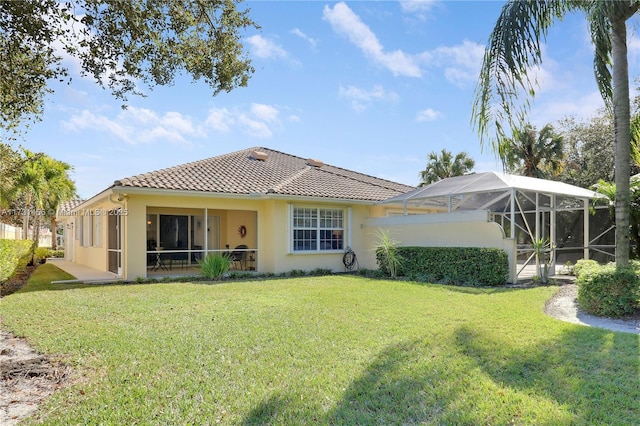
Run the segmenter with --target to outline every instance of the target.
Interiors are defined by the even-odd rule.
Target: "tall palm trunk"
[[[22,238],[25,240],[29,239],[29,226],[30,220],[31,202],[32,198],[28,191],[25,198],[25,201],[22,230]]]
[[[615,175],[616,193],[615,206],[616,228],[616,252],[615,259],[617,267],[623,267],[629,265],[630,233],[630,152],[631,148],[630,137],[630,107],[627,50],[626,35],[627,37],[626,20],[629,17],[617,14],[611,18],[612,30],[612,53],[613,71],[612,75],[613,91],[613,105],[615,121]]]
[[[55,214],[51,217],[50,221],[52,236],[51,246],[52,250],[57,250],[57,222]]]

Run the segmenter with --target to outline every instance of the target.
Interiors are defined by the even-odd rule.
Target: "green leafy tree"
[[[117,1],[72,0],[63,2],[56,0],[39,0],[27,1],[1,0],[0,5],[0,128],[15,130],[20,124],[38,119],[43,114],[44,96],[51,92],[50,80],[70,81],[67,70],[62,63],[63,52],[79,60],[83,74],[92,76],[101,87],[106,88],[125,102],[128,94],[140,94],[138,88],[140,83],[150,86],[171,84],[176,74],[185,70],[195,80],[204,80],[211,88],[214,95],[246,84],[254,70],[243,50],[240,30],[259,27],[248,17],[248,10],[239,10],[240,0],[161,0],[153,1],[137,0]]]
[[[490,36],[480,74],[473,111],[473,118],[481,137],[482,145],[489,142],[497,153],[503,157],[499,141],[505,138],[507,129],[518,129],[524,124],[529,102],[518,102],[521,97],[535,96],[535,84],[530,75],[542,62],[542,44],[550,27],[557,21],[573,11],[584,12],[590,28],[592,42],[595,47],[594,64],[595,78],[606,105],[612,109],[615,119],[615,181],[617,190],[616,201],[616,264],[622,267],[628,265],[630,237],[629,232],[630,213],[629,209],[630,147],[630,105],[627,44],[627,21],[640,9],[640,0],[614,1],[525,1],[511,0],[506,3]]]
[[[445,178],[464,175],[470,173],[475,165],[475,161],[465,152],[461,152],[453,156],[451,152],[443,149],[440,154],[434,151],[428,154],[428,161],[425,170],[420,172],[421,181],[419,185],[421,187]]]
[[[509,172],[531,177],[542,178],[552,178],[562,170],[564,155],[563,137],[555,132],[553,126],[549,124],[545,125],[539,132],[531,124],[526,124],[523,128],[515,132],[512,138],[503,140],[506,164],[506,168]]]
[[[603,109],[596,115],[586,120],[578,122],[574,117],[563,118],[559,123],[559,128],[563,136],[565,144],[565,166],[558,179],[566,183],[585,188],[589,188],[600,180],[609,182],[614,180],[614,158],[615,154],[613,116]]]
[[[8,144],[0,143],[0,157],[3,161],[0,161],[0,208],[6,208],[10,206],[10,193],[13,189],[16,176],[18,173],[22,164],[20,154],[16,151]]]

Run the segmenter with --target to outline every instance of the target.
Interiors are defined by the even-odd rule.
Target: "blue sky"
[[[263,28],[245,33],[243,40],[256,70],[247,87],[214,96],[204,83],[192,83],[190,77],[178,78],[173,86],[146,90],[147,98],[131,97],[127,111],[120,108],[121,103],[87,78],[80,77],[75,61],[66,60],[74,80],[71,85],[54,86],[56,93],[47,99],[43,121],[33,125],[20,144],[32,150],[44,152],[72,165],[80,196],[89,197],[110,186],[114,180],[254,146],[262,146],[406,184],[417,185],[429,152],[445,148],[455,153],[465,150],[476,162],[475,171],[502,170],[488,146],[482,149],[470,119],[475,86],[486,42],[504,2],[492,1],[376,1],[338,2],[314,1],[247,1],[251,17]],[[577,15],[566,18],[552,29],[547,40],[542,68],[536,72],[540,86],[529,120],[540,127],[570,115],[586,119],[603,106],[592,73],[593,51],[583,16]],[[640,74],[640,47],[638,18],[630,21],[629,58],[631,79]]]

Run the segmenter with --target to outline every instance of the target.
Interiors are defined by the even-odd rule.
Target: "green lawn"
[[[41,266],[23,291],[2,299],[0,306],[5,328],[29,339],[41,352],[66,355],[79,377],[74,384],[53,395],[32,421],[53,424],[280,424],[293,425],[320,424],[464,424],[473,425],[535,424],[634,425],[640,418],[640,356],[638,336],[573,325],[544,316],[543,304],[557,290],[551,286],[532,289],[474,289],[378,280],[348,276],[309,277],[249,282],[89,286],[51,285],[47,282],[61,277],[58,269],[48,264]]]

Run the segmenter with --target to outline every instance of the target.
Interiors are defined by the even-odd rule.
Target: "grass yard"
[[[640,420],[640,356],[638,336],[563,323],[546,316],[542,308],[557,288],[513,289],[474,289],[378,280],[349,276],[308,277],[249,282],[89,286],[51,285],[48,281],[61,278],[61,272],[51,264],[40,266],[24,290],[2,299],[0,306],[4,328],[25,337],[42,352],[67,355],[78,376],[74,383],[53,395],[30,422],[52,424],[232,424],[251,425],[360,424],[436,424],[637,425]]]

